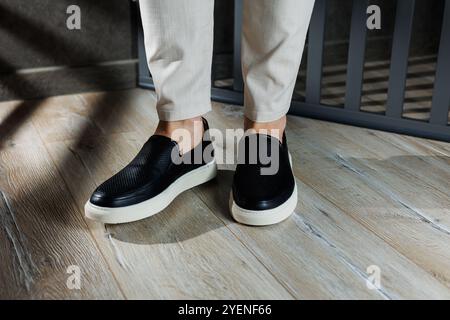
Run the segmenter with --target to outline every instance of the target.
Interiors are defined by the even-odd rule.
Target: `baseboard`
[[[62,66],[28,69],[18,70],[12,73],[8,73],[0,74],[0,101],[23,99],[33,99],[51,96],[75,93],[81,92],[115,90],[133,88],[137,86],[137,60],[131,60],[115,61],[86,66],[73,67],[71,66]]]

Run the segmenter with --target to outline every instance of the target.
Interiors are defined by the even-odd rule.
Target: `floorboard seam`
[[[219,221],[221,221],[224,225],[229,231],[243,246],[251,255],[255,257],[255,258],[272,276],[286,291],[289,295],[291,295],[293,299],[297,299],[295,293],[291,291],[291,289],[286,286],[283,281],[276,276],[269,268],[265,263],[263,263],[251,248],[245,244],[241,238],[224,222],[222,218],[215,214],[214,210],[204,201],[200,195],[199,195],[197,190],[193,190],[196,195],[200,200]]]
[[[345,158],[340,155],[336,153],[334,158],[336,162],[340,164],[345,168],[350,171],[354,173],[363,179],[368,186],[370,186],[379,192],[383,194],[409,211],[421,221],[428,224],[437,230],[447,235],[450,235],[450,230],[448,230],[446,226],[441,225],[432,220],[427,214],[422,212],[418,209],[413,207],[409,204],[404,201],[397,193],[389,188],[389,189],[382,183],[380,183],[378,178],[368,175],[348,162]]]
[[[348,266],[350,270],[354,273],[366,283],[369,281],[369,278],[365,272],[361,270],[339,251],[338,247],[334,244],[321,233],[310,223],[305,220],[301,215],[294,211],[294,218],[296,222],[300,223],[315,237],[321,242],[325,244],[328,247],[334,252],[336,257],[343,263]],[[392,300],[391,296],[385,289],[381,288],[375,288],[375,291],[386,300]]]
[[[327,201],[337,208],[343,212],[351,219],[367,231],[372,234],[389,247],[403,257],[412,264],[416,265],[419,268],[423,270],[430,275],[440,283],[446,287],[450,289],[446,284],[439,280],[434,273],[429,271],[425,269],[414,261],[413,261],[407,256],[400,252],[393,246],[377,233],[374,232],[367,227],[360,221],[354,218],[352,214],[347,214],[344,209],[341,208],[339,204],[335,203],[332,199],[327,199]],[[317,190],[306,181],[304,181],[300,178],[295,175],[296,179],[300,180],[300,181],[311,189],[321,197],[326,197],[320,190]]]
[[[127,299],[123,289],[120,284],[109,263],[99,246],[97,240],[94,236],[91,229],[88,225],[86,221],[82,218],[84,226],[87,228],[90,237],[103,260],[108,269],[118,288],[122,297],[125,299]],[[75,208],[77,209],[78,213],[82,215],[83,213],[78,206],[74,196],[71,191],[64,177],[61,173],[59,166],[55,162],[49,151],[46,143],[43,139],[39,131],[35,128],[40,140],[44,147],[48,155],[63,183],[65,187],[69,193]],[[36,126],[31,118],[31,123],[34,128]]]
[[[409,150],[404,146],[399,145],[393,141],[387,140],[382,136],[379,135],[375,133],[376,137],[380,139],[394,147],[400,150],[412,155],[413,151],[414,150]],[[391,165],[399,170],[400,172],[404,172],[413,176],[440,193],[442,193],[442,191],[433,185],[429,183],[428,183],[415,175],[414,172],[406,171],[395,163]],[[421,145],[421,146],[431,151],[437,152],[443,156],[447,157],[449,156],[440,151],[426,145]],[[446,172],[447,171],[443,169],[439,166],[436,166],[436,165],[426,160],[422,159],[426,164],[434,167],[439,168],[438,169]],[[345,137],[343,137],[344,139],[348,140],[350,140]],[[339,133],[338,131],[334,131],[334,132]],[[433,157],[431,154],[429,157]],[[446,196],[448,195],[444,194],[442,195]],[[366,148],[366,150],[371,151]],[[436,157],[438,156],[433,156]]]
[[[5,204],[1,206],[6,208],[6,212],[0,212],[0,217],[1,225],[6,232],[7,237],[10,241],[15,253],[19,266],[19,271],[20,277],[24,284],[27,292],[30,293],[32,284],[34,283],[34,276],[39,273],[39,269],[35,264],[29,252],[27,252],[26,245],[27,241],[16,220],[14,211],[5,192],[0,190],[0,204]]]

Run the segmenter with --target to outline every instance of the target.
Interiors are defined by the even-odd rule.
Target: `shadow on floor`
[[[225,227],[227,224],[232,223],[232,219],[228,209],[229,192],[231,187],[231,183],[234,172],[230,171],[220,170],[216,178],[209,182],[184,193],[178,197],[167,209],[158,214],[143,220],[125,224],[105,226],[112,238],[124,242],[144,245],[177,243],[198,237],[211,231]],[[210,199],[218,205],[214,208],[208,207],[203,200],[202,202],[203,197],[213,197]]]

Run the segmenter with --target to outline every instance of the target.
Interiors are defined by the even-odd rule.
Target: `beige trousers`
[[[144,32],[145,45],[149,68],[156,88],[158,116],[161,120],[172,121],[191,118],[202,115],[210,111],[211,68],[213,45],[213,18],[214,0],[140,0],[140,6]],[[315,0],[243,0],[242,62],[243,76],[245,85],[244,94],[245,116],[252,120],[260,122],[274,121],[285,115],[288,111],[304,47],[308,27]]]

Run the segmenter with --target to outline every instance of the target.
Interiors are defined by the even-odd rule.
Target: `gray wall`
[[[0,0],[0,82],[0,99],[30,98],[78,91],[130,87],[135,85],[136,69],[136,37],[131,1],[122,0]],[[66,9],[71,3],[81,7],[81,30],[68,30],[66,26]]]
[[[0,0],[0,9],[2,13],[0,35],[1,57],[15,69],[60,65],[85,65],[100,62],[134,58],[135,54],[132,46],[133,38],[130,16],[130,2],[126,0],[37,0]],[[75,4],[81,7],[82,29],[71,31],[66,28],[66,8],[71,4]],[[0,71],[5,71],[5,66],[1,65]]]
[[[85,91],[119,89],[135,87],[137,76],[137,40],[136,26],[137,22],[135,3],[130,0],[0,0],[0,100],[43,97],[53,95]],[[217,59],[227,60],[232,50],[232,40],[233,2],[229,0],[216,0],[215,17],[215,38],[214,49]],[[79,5],[82,13],[82,30],[68,30],[66,26],[67,15],[65,10],[72,4]]]

